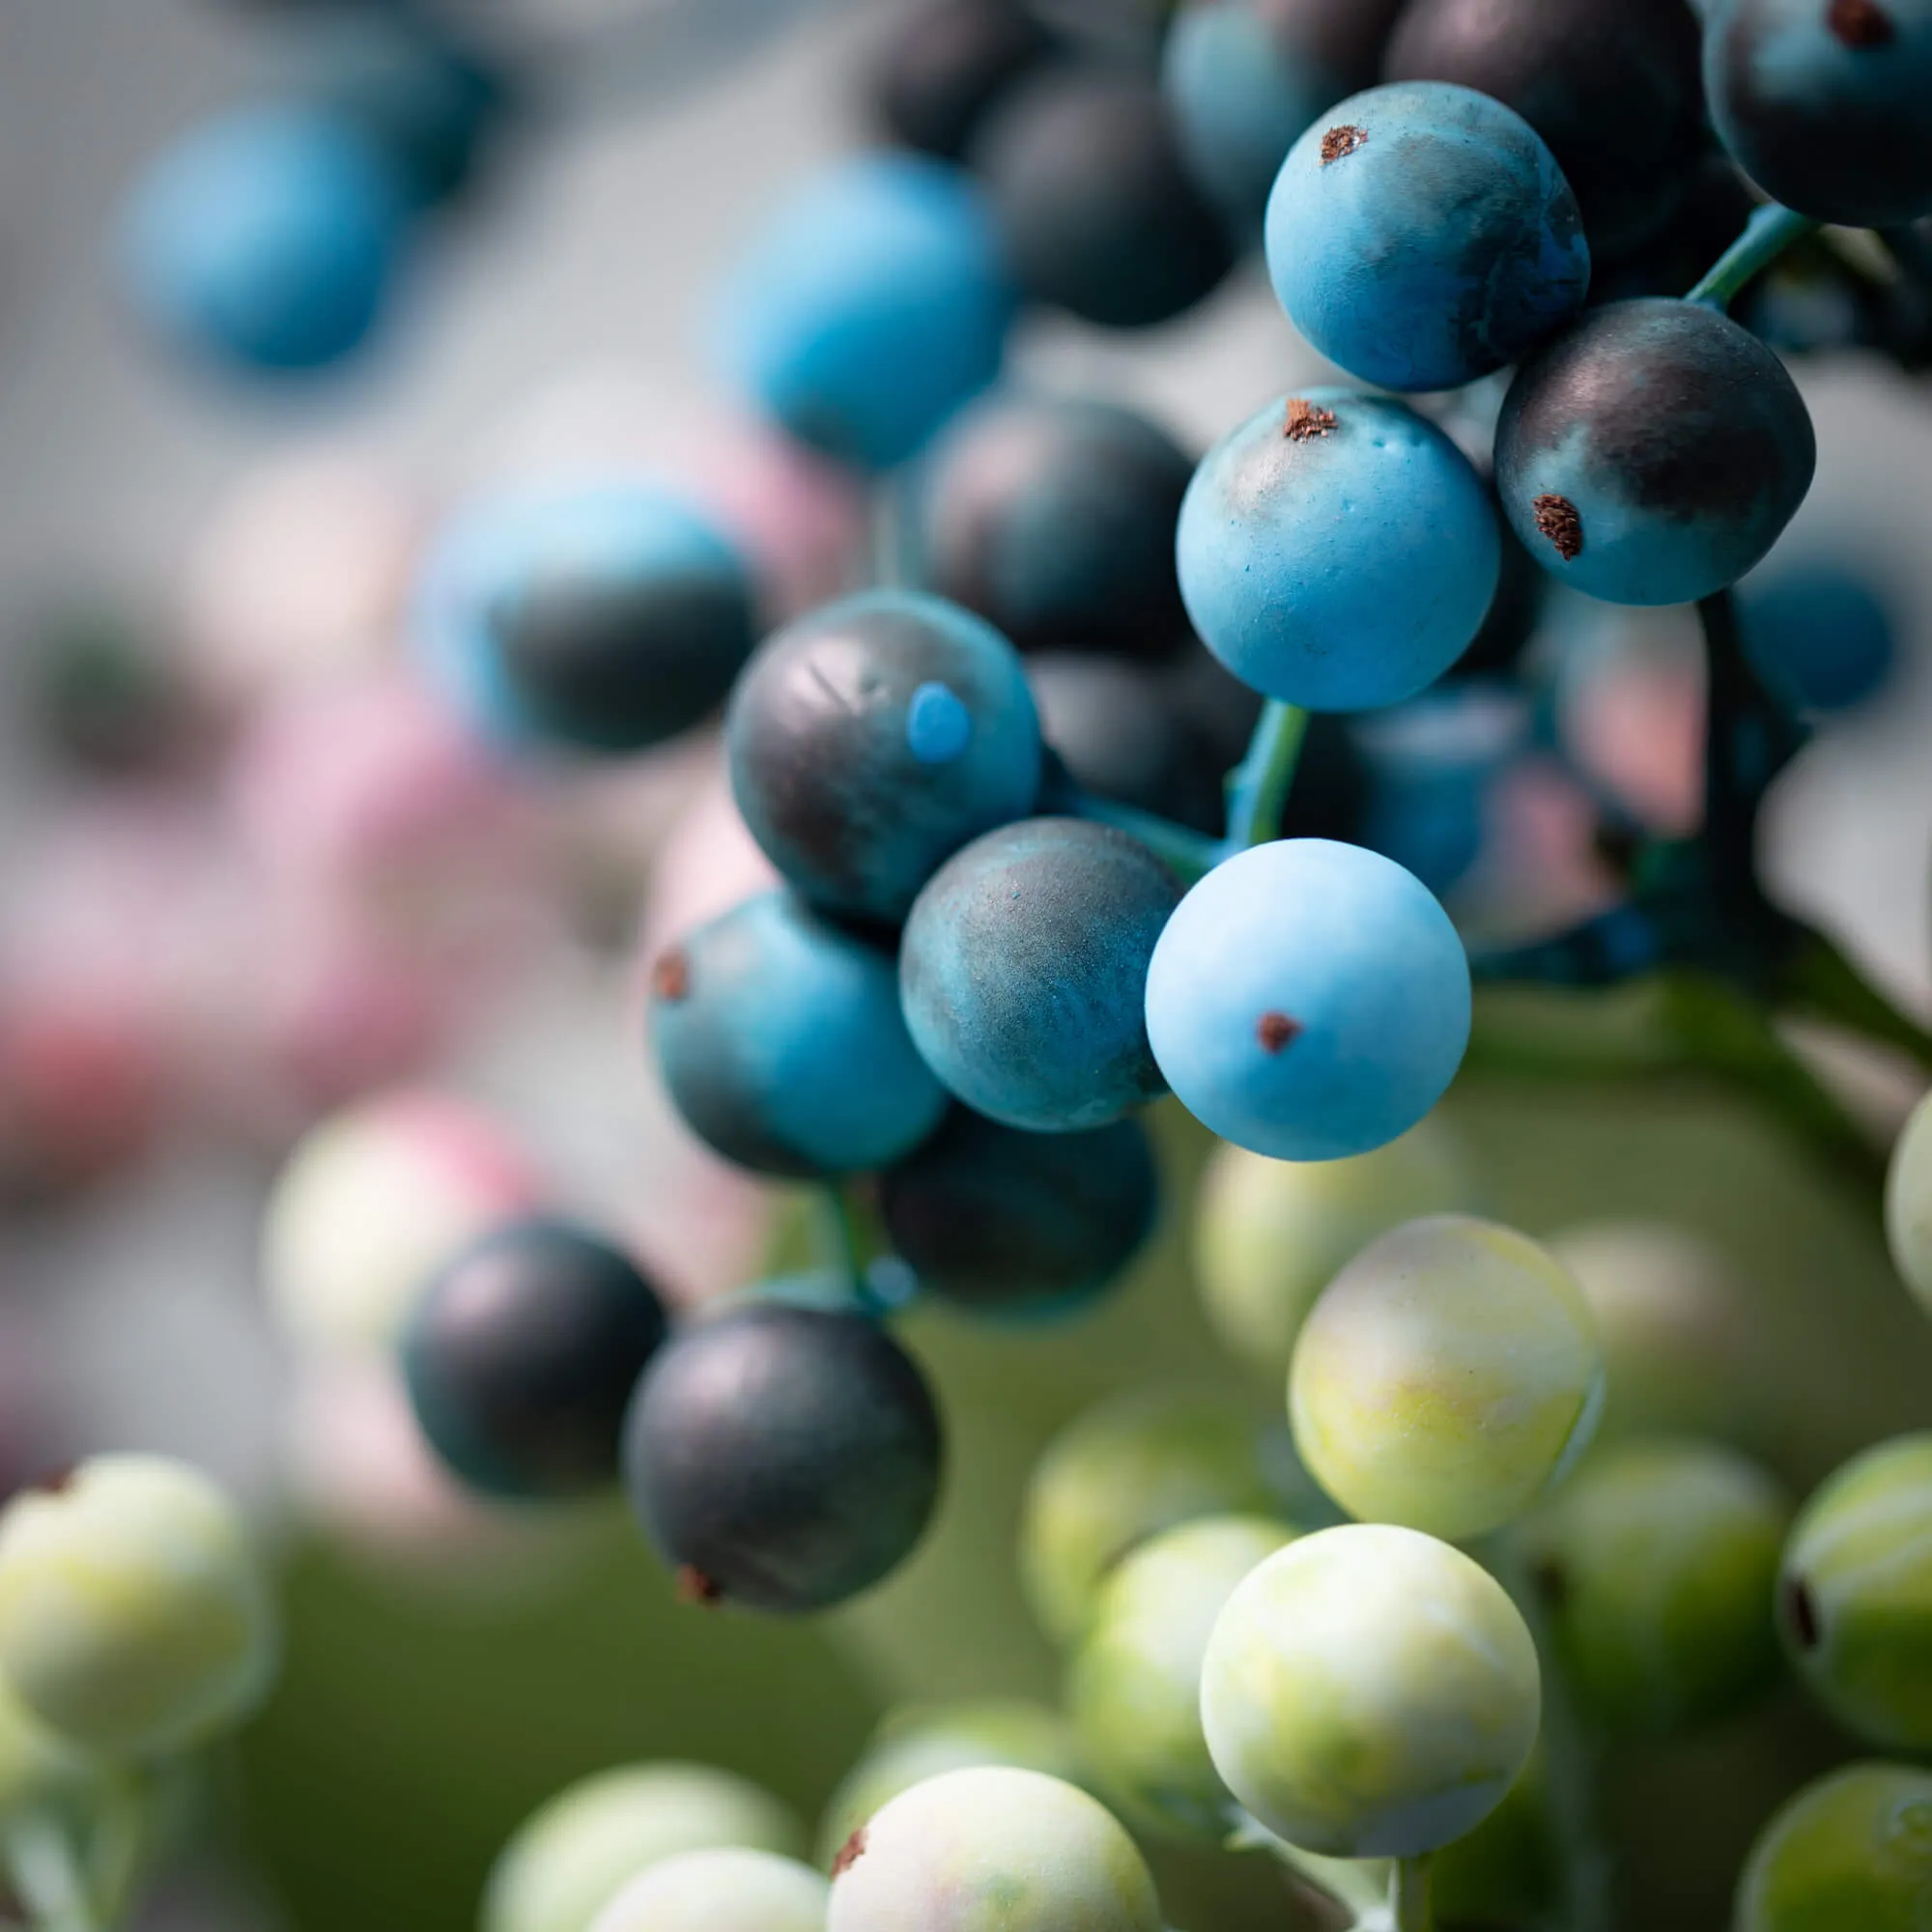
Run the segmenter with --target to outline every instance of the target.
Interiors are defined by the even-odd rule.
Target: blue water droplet
[[[922,684],[913,694],[907,710],[906,736],[909,749],[918,762],[933,765],[951,763],[964,753],[972,736],[973,721],[967,706],[948,685],[937,681]]]

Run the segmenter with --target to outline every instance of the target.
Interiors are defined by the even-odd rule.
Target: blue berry
[[[1932,4],[1927,0],[1710,0],[1704,41],[1704,76],[1712,119],[1726,147],[1747,175],[1774,199],[1823,221],[1853,226],[1896,226],[1932,213]]]
[[[877,1324],[865,1317],[767,1303],[745,1306],[694,1326],[660,1350],[639,1383],[625,1427],[624,1463],[633,1507],[661,1555],[681,1570],[685,1590],[703,1601],[725,1600],[767,1610],[801,1614],[826,1607],[870,1587],[897,1566],[923,1535],[937,1499],[941,1456],[940,1421],[919,1368]]]
[[[830,454],[871,468],[889,468],[914,453],[955,409],[993,380],[1001,364],[1014,303],[989,214],[970,179],[939,162],[908,155],[874,155],[839,164],[793,194],[771,214],[740,258],[720,299],[715,331],[724,365],[736,382],[790,435]]]
[[[1147,980],[1147,1029],[1161,1071],[1188,1110],[1224,1139],[1275,1158],[1322,1161],[1365,1152],[1394,1139],[1427,1114],[1453,1079],[1467,1041],[1471,1015],[1470,971],[1458,934],[1434,896],[1399,866],[1362,848],[1324,840],[1297,839],[1258,846],[1224,863],[1190,890],[1159,940]]]
[[[914,538],[922,579],[930,588],[984,615],[1021,649],[1091,650],[1148,660],[1172,655],[1188,635],[1173,561],[1173,530],[1193,466],[1187,453],[1158,425],[1125,407],[1088,400],[995,394],[963,412],[939,440],[925,463],[916,504]]]
[[[435,1276],[414,1311],[402,1344],[403,1366],[417,1420],[433,1449],[461,1481],[488,1493],[514,1498],[568,1496],[614,1487],[623,1416],[639,1377],[668,1331],[664,1304],[628,1256],[587,1233],[557,1222],[528,1220],[507,1225],[469,1247]]]
[[[212,362],[270,375],[313,371],[340,361],[363,345],[389,299],[409,230],[409,192],[393,164],[361,129],[343,117],[303,109],[251,108],[228,112],[190,130],[152,163],[126,213],[120,252],[128,295],[141,317],[183,348]]]
[[[1039,787],[1040,749],[1037,716],[1018,658],[1005,639],[979,618],[934,597],[881,590],[839,602],[793,623],[765,641],[737,683],[727,712],[726,746],[733,790],[746,824],[773,863],[808,898],[836,912],[896,923],[936,868],[968,839],[1032,810]]]
[[[1167,104],[1151,81],[1097,64],[1064,64],[1026,84],[991,117],[973,146],[972,159],[994,207],[1006,253],[1027,297],[1105,327],[1129,329],[1167,321],[1195,306],[1218,286],[1234,263],[1233,249],[1221,221],[1186,170]]]
[[[1899,654],[1895,610],[1865,576],[1829,562],[1795,568],[1741,586],[1739,617],[1745,645],[1759,672],[1786,701],[1803,710],[1834,712],[1851,709],[1873,697],[1885,686]]]
[[[487,734],[513,744],[555,745],[579,752],[632,753],[686,730],[721,705],[755,642],[755,600],[744,561],[707,523],[675,500],[640,487],[611,486],[513,493],[482,500],[453,521],[433,551],[419,584],[415,619],[418,642],[432,672]]]
[[[777,1175],[826,1176],[871,1170],[909,1152],[938,1126],[947,1095],[916,1051],[902,1020],[892,956],[870,941],[821,919],[788,891],[777,890],[750,899],[659,956],[651,971],[651,1026],[660,1066],[670,1095],[689,1124],[723,1155],[753,1170]]]
[[[1163,46],[1162,83],[1188,166],[1231,220],[1244,229],[1260,227],[1270,189],[1294,140],[1329,106],[1374,82],[1389,27],[1401,10],[1401,0],[1184,0],[1176,13]]]
[[[1521,366],[1509,391],[1495,437],[1495,473],[1505,510],[1519,537],[1544,567],[1574,587],[1615,604],[1659,605],[1695,601],[1734,582],[1768,552],[1806,495],[1815,467],[1816,441],[1804,402],[1781,363],[1747,331],[1716,311],[1683,301],[1643,298],[1597,309]]]
[[[1270,278],[1292,322],[1321,353],[1364,382],[1406,392],[1457,387],[1515,361],[1579,310],[1587,289],[1591,263],[1575,196],[1548,147],[1520,116],[1490,97],[1440,81],[1412,81],[1377,88],[1338,103],[1305,131],[1291,150],[1268,202],[1265,235]]]
[[[1176,542],[1180,586],[1189,615],[1209,650],[1241,681],[1270,696],[1317,710],[1359,710],[1391,703],[1416,694],[1450,667],[1480,631],[1499,582],[1499,536],[1487,490],[1467,460],[1444,434],[1399,402],[1341,388],[1318,388],[1270,403],[1210,449],[1194,475],[1181,510]]]
[[[1089,1132],[1046,1135],[1022,1132],[957,1108],[937,1135],[879,1178],[879,1205],[896,1252],[915,1271],[923,1288],[962,1309],[1005,1318],[1056,1315],[1084,1305],[1121,1277],[1151,1233],[1159,1199],[1159,1175],[1147,1135],[1138,1122],[1124,1120]]]
[[[1068,818],[1041,818],[1004,827],[978,839],[948,862],[921,894],[906,923],[900,958],[901,1000],[913,1041],[942,1082],[972,1108],[1010,1126],[1055,1132],[1103,1125],[1161,1094],[1164,1086],[1149,1047],[1140,1003],[1152,949],[1182,890],[1172,872],[1140,842],[1108,827]]]
[[[1410,0],[1389,44],[1384,73],[1389,80],[1452,82],[1492,97],[1520,115],[1547,144],[1576,195],[1593,254],[1623,253],[1655,234],[1674,213],[1703,142],[1699,33],[1682,0]]]

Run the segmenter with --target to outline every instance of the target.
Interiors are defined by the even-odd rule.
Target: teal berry
[[[696,1764],[667,1762],[615,1767],[579,1780],[543,1804],[512,1835],[492,1868],[480,1915],[480,1932],[586,1932],[601,1910],[639,1872],[680,1853],[733,1846],[795,1858],[805,1850],[804,1829],[786,1807],[751,1781],[731,1773]]]
[[[923,1782],[894,1799],[846,1843],[837,1861],[825,1932],[1161,1932],[1162,1918],[1152,1880],[1130,1836],[1102,1805],[1073,1785],[1025,1770],[984,1767],[952,1772]]]
[[[589,1932],[824,1932],[828,1884],[822,1876],[801,1862],[761,1850],[728,1847],[686,1852],[661,1861],[633,1878],[594,1918]]]
[[[1018,1551],[1021,1584],[1042,1628],[1057,1643],[1071,1644],[1087,1629],[1108,1572],[1135,1548],[1159,1532],[1203,1517],[1233,1515],[1273,1516],[1282,1511],[1293,1488],[1293,1460],[1283,1432],[1278,1437],[1244,1406],[1213,1387],[1137,1390],[1103,1403],[1077,1418],[1051,1443],[1034,1472],[1023,1504]]]
[[[1855,1458],[1827,1481],[1801,1512],[1784,1551],[1777,1596],[1780,1633],[1793,1664],[1818,1701],[1845,1727],[1878,1747],[1914,1751],[1932,1750],[1932,1434],[1916,1434],[1877,1445]]]
[[[1473,1207],[1475,1189],[1459,1149],[1434,1117],[1369,1153],[1328,1161],[1282,1161],[1226,1143],[1214,1151],[1196,1197],[1193,1262],[1205,1315],[1226,1351],[1276,1388],[1284,1386],[1299,1328],[1320,1293],[1346,1264],[1381,1233],[1419,1216]]]
[[[1311,1853],[1350,1859],[1419,1856],[1463,1836],[1497,1807],[1529,1759],[1540,1721],[1541,1692],[1536,1648],[1521,1616],[1501,1586],[1469,1557],[1430,1536],[1391,1525],[1350,1524],[1299,1539],[1267,1559],[1235,1590],[1210,1635],[1202,1675],[1202,1719],[1212,1762],[1236,1799],[1268,1832]]]
[[[1736,1932],[1920,1932],[1932,1919],[1932,1775],[1918,1767],[1872,1762],[1843,1767],[1808,1785],[1773,1816],[1754,1845],[1743,1872],[1737,1899]]]
[[[1280,1521],[1255,1517],[1211,1517],[1152,1537],[1122,1561],[1106,1578],[1087,1635],[1075,1655],[1066,1680],[1065,1700],[1083,1748],[1107,1796],[1118,1801],[1125,1816],[1168,1832],[1217,1840],[1226,1838],[1236,1808],[1209,1755],[1201,1719],[1201,1667],[1215,1622],[1237,1583],[1296,1533]]]
[[[219,1488],[191,1468],[155,1456],[109,1456],[87,1462],[57,1489],[25,1492],[0,1516],[0,1668],[33,1715],[65,1738],[89,1748],[128,1757],[157,1756],[190,1747],[243,1720],[267,1697],[279,1661],[280,1634],[269,1582],[237,1511]]]
[[[1374,1241],[1331,1282],[1301,1329],[1290,1376],[1289,1406],[1296,1446],[1315,1479],[1352,1515],[1459,1540],[1485,1534],[1522,1514],[1567,1473],[1592,1439],[1605,1390],[1602,1364],[1587,1305],[1575,1281],[1546,1250],[1511,1229],[1465,1216],[1442,1215],[1409,1223]]]
[[[1531,1580],[1542,1602],[1548,1632],[1574,1695],[1598,1724],[1618,1732],[1666,1734],[1725,1718],[1768,1691],[1781,1667],[1774,1613],[1778,1554],[1790,1513],[1777,1484],[1753,1463],[1719,1444],[1659,1440],[1617,1445],[1588,1460],[1567,1488],[1524,1532]]]
[[[1903,1281],[1927,1311],[1932,1314],[1932,1094],[1916,1107],[1895,1144],[1889,1169],[1886,1197],[1886,1229],[1891,1256]]]
[[[861,1758],[834,1792],[821,1822],[817,1843],[817,1863],[828,1868],[854,1833],[900,1793],[941,1774],[977,1767],[1000,1766],[1036,1772],[1070,1783],[1083,1784],[1087,1779],[1070,1724],[1060,1712],[1019,1700],[984,1701],[903,1710],[887,1717]]]

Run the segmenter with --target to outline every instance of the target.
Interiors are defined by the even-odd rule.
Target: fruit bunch
[[[1932,1438],[1878,1443],[1794,1510],[1734,1406],[1736,1284],[1668,1232],[1586,1227],[1546,1243],[1486,1214],[1483,1182],[1431,1115],[1464,1065],[1719,1079],[1763,1105],[1878,1205],[1873,1139],[1776,1023],[1819,1018],[1932,1069],[1932,1040],[1764,888],[1754,859],[1761,804],[1816,717],[1876,690],[1892,650],[1884,600],[1839,578],[1736,588],[1772,552],[1811,486],[1817,445],[1775,298],[1797,262],[1907,361],[1901,315],[1932,245],[1932,8],[1918,0],[1212,0],[1105,10],[1127,47],[1097,50],[1095,21],[987,0],[939,0],[903,22],[873,81],[892,147],[841,164],[773,208],[718,293],[711,346],[765,421],[874,493],[874,581],[782,621],[740,545],[675,492],[609,481],[473,505],[432,549],[413,614],[424,674],[504,754],[540,760],[646,753],[719,712],[731,798],[777,882],[640,960],[651,1066],[689,1132],[816,1216],[811,1261],[684,1310],[611,1228],[527,1202],[445,1244],[390,1326],[421,1437],[464,1486],[506,1504],[564,1504],[617,1488],[691,1604],[797,1616],[849,1603],[910,1557],[941,1503],[947,1418],[896,1319],[915,1300],[1007,1335],[1077,1320],[1125,1279],[1163,1214],[1156,1106],[1218,1141],[1194,1213],[1203,1301],[1231,1355],[1272,1380],[1276,1413],[1258,1421],[1221,1390],[1138,1389],[1077,1421],[1032,1476],[1015,1551],[1024,1590],[1065,1661],[1064,1710],[985,1703],[911,1714],[884,1731],[829,1807],[817,1850],[767,1794],[701,1766],[628,1766],[570,1788],[526,1824],[491,1877],[485,1932],[1162,1932],[1145,1841],[1188,1840],[1282,1866],[1297,1905],[1366,1932],[1589,1929],[1622,1922],[1593,1773],[1626,1739],[1692,1736],[1799,1685],[1869,1758],[1805,1785],[1766,1820],[1737,1886],[1738,1932],[1921,1926],[1931,1907]],[[1131,409],[999,384],[1017,317],[1043,309],[1121,331],[1183,316],[1258,242],[1285,318],[1340,376],[1262,401],[1198,459]],[[1693,823],[1660,826],[1563,744],[1538,643],[1587,606],[1696,607],[1706,677]],[[0,1663],[27,1705],[87,1745],[170,1746],[239,1700],[228,1685],[150,1715],[146,1669],[102,1662],[12,1572],[92,1491],[18,1505],[0,1535]],[[1490,930],[1475,897],[1500,773],[1549,780],[1582,815],[1592,883]],[[139,233],[205,281],[150,280],[198,326],[242,344],[215,269],[163,234],[214,192],[185,161],[152,189]],[[1896,1142],[1884,1214],[1900,1273],[1932,1308],[1932,1101]],[[261,332],[255,360],[324,360],[333,347]],[[1704,243],[1727,194],[1742,233]]]

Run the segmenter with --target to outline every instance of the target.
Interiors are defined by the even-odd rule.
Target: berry
[[[1168,321],[1199,303],[1219,285],[1234,262],[1232,247],[1218,217],[1188,174],[1166,104],[1153,84],[1097,66],[1050,70],[1020,89],[991,116],[975,142],[971,158],[986,185],[1009,260],[1026,296],[1109,328],[1133,328]]]
[[[1162,933],[1146,979],[1147,1032],[1161,1072],[1189,1111],[1226,1140],[1279,1159],[1322,1160],[1368,1152],[1412,1127],[1441,1096],[1461,1063],[1471,1023],[1470,975],[1461,940],[1434,896],[1399,866],[1362,848],[1320,839],[1293,839],[1259,846],[1225,862],[1190,890]]]
[[[1265,234],[1269,275],[1288,317],[1318,351],[1365,383],[1403,391],[1444,389],[1469,383],[1521,357],[1582,307],[1591,262],[1575,196],[1548,147],[1521,116],[1481,93],[1436,81],[1406,81],[1360,93],[1324,112],[1293,144],[1268,200]]]
[[[1589,1444],[1603,1401],[1603,1371],[1587,1305],[1577,1284],[1547,1251],[1513,1230],[1464,1216],[1441,1215],[1410,1223],[1374,1240],[1330,1283],[1300,1330],[1291,1373],[1288,1400],[1296,1444],[1313,1476],[1346,1508],[1363,1520],[1393,1522],[1457,1541],[1483,1534],[1512,1520],[1560,1479]]]
[[[1181,0],[1164,42],[1161,79],[1186,163],[1230,220],[1241,230],[1259,229],[1273,184],[1294,140],[1328,107],[1375,81],[1383,44],[1403,0]]]
[[[181,1751],[242,1721],[266,1696],[279,1663],[280,1634],[268,1580],[233,1504],[212,1482],[183,1464],[154,1457],[113,1456],[92,1459],[56,1488],[18,1494],[0,1517],[0,1670],[34,1717],[77,1746],[117,1755],[147,1757]]]
[[[745,564],[724,539],[690,509],[646,488],[612,486],[514,493],[481,500],[453,522],[433,550],[418,589],[415,628],[429,669],[479,728],[502,741],[606,753],[633,753],[689,729],[721,705],[754,643],[755,601]]]
[[[894,1246],[927,1292],[964,1310],[996,1317],[1047,1317],[1082,1307],[1119,1279],[1146,1244],[1159,1205],[1159,1175],[1148,1137],[1136,1121],[1122,1121],[1087,1132],[1043,1135],[1021,1132],[956,1108],[937,1134],[916,1152],[879,1176],[879,1207]]]
[[[191,129],[150,165],[125,215],[120,259],[129,299],[144,321],[192,354],[218,365],[273,377],[313,371],[340,362],[364,345],[390,300],[409,230],[409,192],[388,157],[353,123],[339,116],[299,108],[236,109]]]
[[[945,1773],[980,1766],[1005,1766],[1037,1773],[1074,1784],[1082,1781],[1074,1739],[1065,1719],[1057,1711],[1016,1700],[916,1708],[890,1716],[828,1803],[818,1836],[818,1862],[829,1869],[854,1833],[890,1801],[915,1785]]]
[[[927,457],[917,497],[912,537],[923,580],[932,590],[984,615],[1021,649],[1091,650],[1151,660],[1173,654],[1188,635],[1174,568],[1172,534],[1193,466],[1188,454],[1155,422],[1118,405],[1079,399],[995,394],[960,414]]]
[[[1684,0],[1631,0],[1608,6],[1594,0],[1408,0],[1389,46],[1383,71],[1387,80],[1452,82],[1493,98],[1521,116],[1547,144],[1575,194],[1593,254],[1619,254],[1651,238],[1672,215],[1702,144],[1699,34]]]
[[[743,1307],[689,1329],[658,1352],[639,1385],[625,1428],[624,1465],[633,1507],[662,1556],[684,1573],[685,1586],[706,1602],[723,1598],[760,1609],[796,1613],[821,1609],[866,1590],[898,1565],[921,1539],[937,1500],[941,1456],[939,1420],[928,1388],[914,1362],[867,1318],[767,1303]]]
[[[1889,1166],[1885,1208],[1887,1236],[1893,1263],[1905,1284],[1927,1309],[1932,1312],[1932,1094],[1916,1107],[1896,1141]]]
[[[1189,616],[1209,649],[1239,680],[1269,696],[1320,711],[1355,711],[1389,704],[1416,694],[1453,665],[1482,628],[1498,583],[1500,546],[1490,494],[1463,455],[1441,432],[1399,402],[1338,387],[1272,401],[1208,452],[1187,490],[1175,538],[1179,582]]]
[[[1345,1264],[1379,1235],[1420,1216],[1471,1208],[1473,1188],[1455,1145],[1432,1120],[1369,1153],[1332,1161],[1281,1161],[1230,1145],[1215,1150],[1196,1196],[1193,1263],[1207,1319],[1228,1351],[1277,1388],[1284,1387],[1297,1334],[1317,1297]]]
[[[1040,67],[1057,49],[1057,40],[1019,0],[925,0],[896,15],[870,71],[867,91],[874,117],[895,142],[946,160],[960,160],[986,117],[1021,79]]]
[[[1744,328],[1715,311],[1683,301],[1636,298],[1599,308],[1525,362],[1512,384],[1496,432],[1496,480],[1507,516],[1521,542],[1544,567],[1579,591],[1618,604],[1656,605],[1696,601],[1735,582],[1769,551],[1808,491],[1815,465],[1815,437],[1802,398],[1777,358]]]
[[[988,834],[951,858],[921,893],[906,923],[900,958],[900,992],[907,1025],[920,1053],[950,1090],[972,1108],[1010,1126],[1052,1132],[1101,1126],[1160,1094],[1164,1087],[1150,1048],[1141,1003],[1155,944],[1182,894],[1179,881],[1145,845],[1111,828],[1072,818],[1031,819]]]
[[[1776,1483],[1753,1463],[1725,1448],[1690,1441],[1651,1440],[1614,1447],[1592,1459],[1525,1531],[1526,1552],[1555,1655],[1561,1659],[1570,1689],[1599,1724],[1625,1732],[1668,1733],[1723,1719],[1765,1693],[1776,1680],[1780,1663],[1773,1610],[1778,1555],[1790,1513]]]
[[[637,1873],[678,1854],[733,1845],[790,1857],[804,1850],[803,1830],[785,1807],[755,1785],[730,1773],[694,1764],[660,1763],[617,1767],[581,1779],[545,1804],[519,1828],[493,1865],[480,1915],[480,1932],[587,1932],[597,1915]]]
[[[825,1879],[804,1864],[763,1850],[727,1847],[685,1852],[658,1862],[632,1879],[596,1917],[589,1932],[823,1932],[829,1888]]]
[[[1828,562],[1783,571],[1763,581],[1748,580],[1741,588],[1739,616],[1745,646],[1760,675],[1795,709],[1830,713],[1853,709],[1876,696],[1885,686],[1899,656],[1898,625],[1894,608],[1864,576]]]
[[[1179,1388],[1130,1391],[1089,1410],[1057,1435],[1036,1468],[1026,1493],[1017,1547],[1020,1579],[1037,1617],[1054,1641],[1068,1645],[1089,1628],[1107,1575],[1131,1550],[1157,1533],[1200,1518],[1237,1515],[1272,1517],[1284,1511],[1290,1456],[1246,1408],[1218,1390]]]
[[[1215,1770],[1201,1727],[1202,1662],[1216,1620],[1236,1584],[1294,1533],[1281,1523],[1259,1518],[1213,1516],[1169,1530],[1140,1545],[1112,1570],[1100,1591],[1092,1622],[1070,1666],[1065,1698],[1083,1749],[1106,1790],[1129,1814],[1170,1832],[1220,1840],[1228,1833],[1234,1801]]]
[[[403,1341],[403,1365],[417,1421],[432,1447],[459,1479],[483,1492],[513,1498],[559,1497],[598,1492],[616,1484],[623,1415],[639,1374],[666,1335],[664,1304],[628,1256],[584,1231],[554,1221],[528,1220],[506,1225],[470,1246],[440,1272],[422,1294]]]
[[[1739,1885],[1736,1932],[1917,1932],[1932,1913],[1932,1776],[1917,1766],[1861,1762],[1833,1771],[1799,1791],[1766,1825],[1751,1851]]]
[[[1304,1850],[1341,1858],[1415,1857],[1463,1836],[1496,1807],[1528,1760],[1538,1730],[1542,1695],[1535,1647],[1519,1612],[1496,1581],[1461,1551],[1412,1529],[1353,1523],[1300,1538],[1264,1561],[1236,1588],[1209,1637],[1202,1676],[1202,1719],[1213,1764],[1242,1805],[1269,1831]]]
[[[1860,227],[1902,224],[1932,213],[1932,121],[1924,110],[1932,92],[1932,7],[1923,0],[1711,0],[1704,32],[1704,78],[1712,121],[1734,159],[1770,197],[1822,221]]]
[[[972,838],[1032,810],[1041,779],[1037,715],[1018,659],[1006,639],[980,619],[934,597],[882,590],[834,604],[782,629],[761,646],[735,688],[727,714],[726,742],[733,791],[746,824],[773,863],[809,899],[835,911],[880,922],[898,923],[936,867]]]
[[[1070,1784],[1023,1769],[985,1767],[959,1770],[926,1780],[890,1801],[840,1852],[824,1932],[1159,1932],[1162,1921],[1152,1881],[1130,1837],[1100,1804]]]
[[[994,380],[1014,306],[989,212],[971,181],[954,169],[918,156],[879,154],[849,160],[831,168],[782,201],[744,248],[718,301],[714,331],[721,360],[737,383],[785,432],[816,449],[868,468],[886,469],[912,455],[959,406]]]
[[[1778,1585],[1779,1627],[1788,1656],[1810,1691],[1840,1723],[1872,1745],[1913,1751],[1932,1749],[1932,1434],[1901,1436],[1865,1450],[1832,1476],[1802,1509],[1785,1548]]]
[[[869,1170],[907,1154],[936,1129],[946,1110],[946,1094],[916,1052],[901,1016],[892,956],[878,945],[818,916],[793,894],[780,889],[753,898],[661,953],[651,966],[651,1030],[664,1083],[684,1119],[708,1144],[731,1160],[764,1174],[823,1177]]]

